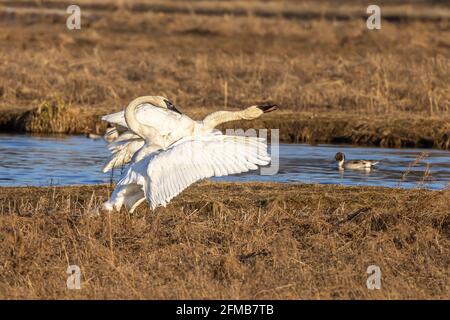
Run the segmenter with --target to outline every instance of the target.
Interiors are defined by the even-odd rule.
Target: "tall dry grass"
[[[120,110],[134,97],[146,94],[164,95],[172,99],[182,111],[197,118],[220,108],[239,108],[263,101],[276,101],[295,123],[284,124],[284,141],[330,142],[339,141],[389,146],[432,146],[448,149],[450,138],[448,126],[450,117],[450,41],[449,20],[445,18],[438,21],[416,20],[383,21],[382,31],[367,31],[364,19],[350,17],[344,20],[324,16],[310,19],[292,19],[251,15],[209,15],[195,12],[191,14],[127,9],[105,10],[94,6],[87,10],[81,31],[68,31],[65,26],[65,16],[25,13],[7,14],[0,24],[0,97],[0,130],[25,128],[23,113],[44,103],[62,100],[77,116],[77,123],[62,126],[69,132],[101,131],[100,114]],[[316,4],[309,2],[305,4],[290,2],[285,5],[332,9],[330,2],[323,1]],[[187,4],[171,2],[166,6],[213,6],[215,2],[198,2]],[[415,10],[426,8],[425,2],[410,2]],[[241,7],[243,2],[231,1],[219,5]],[[359,9],[361,2],[346,3]],[[283,8],[282,2],[273,3],[274,8]],[[271,122],[269,127],[278,127],[279,122]],[[263,6],[253,1],[249,6]]]
[[[1,107],[22,106],[55,96],[63,98],[65,102],[88,108],[117,109],[132,97],[147,92],[160,92],[170,96],[184,107],[222,107],[225,101],[224,83],[227,87],[227,105],[237,107],[259,100],[273,99],[287,108],[297,110],[349,110],[377,115],[399,112],[419,112],[437,115],[449,113],[449,88],[448,22],[432,23],[409,22],[401,23],[384,23],[382,31],[367,31],[363,20],[338,21],[319,19],[309,21],[247,17],[212,17],[201,15],[159,14],[119,11],[101,14],[96,21],[89,22],[79,33],[66,30],[64,16],[52,22],[27,15],[15,17],[12,22],[3,22],[1,45],[9,49],[2,51],[1,77],[4,83]]]
[[[410,299],[449,299],[450,241],[450,191],[409,190],[315,185],[202,183],[193,186],[165,208],[152,212],[142,205],[134,215],[126,212],[96,215],[96,209],[112,190],[107,186],[98,186],[34,188],[0,188],[0,297],[9,299],[20,298],[42,299],[99,298],[193,299],[197,298],[218,299]],[[81,290],[68,290],[66,286],[66,268],[74,264],[80,266],[82,274]],[[382,271],[382,290],[366,289],[367,266],[377,264]]]

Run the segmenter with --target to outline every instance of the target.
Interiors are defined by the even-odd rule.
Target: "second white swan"
[[[220,111],[212,113],[204,118],[202,121],[195,121],[183,114],[175,107],[171,101],[164,97],[158,96],[142,96],[133,101],[136,105],[135,111],[136,117],[142,125],[150,126],[160,133],[163,139],[159,141],[152,141],[153,146],[155,151],[168,146],[186,136],[210,133],[220,124],[236,120],[251,120],[260,117],[263,113],[267,113],[278,109],[277,105],[255,105],[240,111]],[[130,162],[134,154],[144,146],[144,140],[140,135],[131,131],[127,131],[114,140],[108,146],[112,154],[102,171],[105,172]],[[115,125],[129,129],[128,125],[125,118],[125,111],[110,114],[102,117],[103,120]]]
[[[270,157],[267,152],[267,145],[264,139],[253,137],[223,135],[219,132],[211,132],[216,124],[221,122],[219,117],[205,118],[207,126],[194,125],[191,133],[171,143],[178,133],[161,130],[161,122],[167,128],[173,128],[180,120],[180,113],[169,111],[154,106],[145,108],[147,115],[145,124],[138,119],[140,105],[149,100],[147,96],[136,99],[129,104],[124,113],[125,125],[135,134],[143,140],[143,145],[134,154],[130,165],[120,179],[109,201],[105,202],[103,209],[108,210],[120,210],[123,205],[132,213],[140,203],[147,200],[152,209],[161,206],[166,206],[169,201],[193,183],[207,177],[229,175],[249,171],[270,163]]]

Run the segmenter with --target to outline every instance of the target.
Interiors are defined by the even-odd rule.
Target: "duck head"
[[[338,163],[339,167],[342,167],[344,163],[345,159],[345,155],[343,153],[340,152],[336,153],[335,158],[335,159]]]

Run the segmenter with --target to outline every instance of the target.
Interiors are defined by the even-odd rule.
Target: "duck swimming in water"
[[[379,161],[367,160],[355,160],[345,161],[345,157],[344,153],[339,152],[335,154],[335,159],[338,163],[338,168],[341,170],[346,169],[367,170],[371,170],[371,168],[375,165],[379,163]]]

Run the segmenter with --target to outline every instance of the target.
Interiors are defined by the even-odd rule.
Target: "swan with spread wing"
[[[223,135],[213,128],[219,124],[228,121],[249,118],[250,113],[256,114],[255,109],[259,109],[259,114],[270,109],[275,110],[276,106],[249,107],[253,109],[246,114],[223,111],[208,116],[201,122],[196,122],[176,110],[172,110],[162,97],[158,97],[159,102],[155,102],[155,97],[140,97],[130,103],[123,114],[124,122],[120,121],[123,115],[115,114],[119,125],[129,128],[128,139],[132,134],[138,136],[131,139],[140,139],[142,145],[131,157],[130,164],[120,179],[109,200],[105,202],[103,208],[109,211],[120,210],[123,205],[132,213],[140,203],[146,200],[152,209],[161,206],[165,206],[176,196],[191,184],[202,179],[215,176],[221,176],[246,172],[270,163],[270,157],[267,152],[267,145],[264,139],[252,137]],[[167,108],[160,106],[161,98]]]
[[[195,121],[180,112],[171,101],[164,97],[158,96],[145,96],[137,98],[135,112],[137,117],[142,124],[151,126],[160,132],[165,139],[160,147],[166,147],[183,137],[194,135],[210,133],[220,124],[237,120],[250,120],[258,118],[264,113],[268,113],[277,109],[277,105],[255,105],[239,111],[217,111],[207,116],[201,121]],[[132,131],[130,131],[125,118],[125,111],[116,112],[102,117],[103,120],[111,124],[128,130],[126,131],[108,145],[109,149],[112,153],[106,164],[102,169],[103,172],[107,172],[113,168],[120,167],[130,162],[133,156],[140,148],[144,146],[145,140],[139,135]],[[174,120],[167,122],[163,121],[159,122],[153,121],[157,110],[161,114],[167,114]],[[117,130],[111,130],[106,135],[117,134]]]

